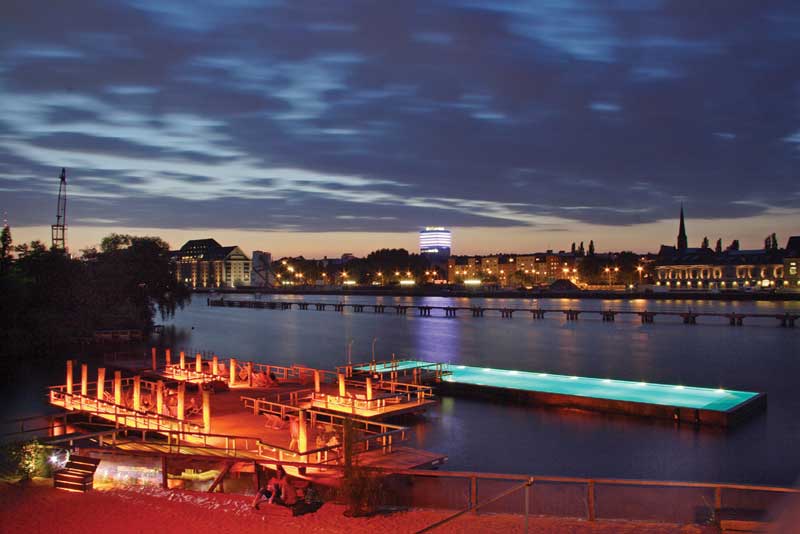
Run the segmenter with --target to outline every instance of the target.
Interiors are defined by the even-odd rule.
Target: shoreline
[[[328,289],[315,288],[284,290],[280,289],[247,287],[235,289],[225,288],[213,289],[201,288],[192,290],[192,293],[203,294],[281,295],[302,296],[308,295],[321,296],[371,296],[394,297],[437,297],[470,298],[523,299],[576,299],[599,300],[640,300],[673,301],[697,300],[754,302],[759,301],[800,301],[800,293],[756,292],[729,292],[713,293],[697,291],[688,291],[677,293],[657,293],[645,291],[628,292],[600,290],[556,291],[543,290],[535,291],[498,290],[494,291],[455,290],[422,288],[409,290],[395,289],[340,289],[336,288]]]
[[[53,488],[51,479],[37,479],[27,484],[0,482],[0,524],[10,532],[57,533],[113,531],[120,534],[152,531],[157,524],[157,531],[225,534],[230,533],[268,532],[278,534],[286,532],[348,532],[352,534],[383,532],[415,532],[453,514],[452,510],[412,509],[381,512],[370,517],[350,518],[343,515],[346,506],[327,502],[316,512],[294,517],[277,516],[251,509],[252,497],[238,494],[206,493],[145,487],[130,487],[94,490],[84,494],[59,491]],[[529,531],[556,534],[710,534],[720,532],[717,527],[695,524],[679,524],[626,520],[599,520],[595,521],[545,516],[530,516]],[[443,533],[466,532],[524,532],[524,516],[520,514],[486,514],[467,514],[434,530]]]

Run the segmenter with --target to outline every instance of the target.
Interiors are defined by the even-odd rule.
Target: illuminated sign
[[[451,246],[451,232],[441,227],[427,227],[419,233],[419,243],[421,253],[436,254],[446,252],[442,249],[450,250]]]

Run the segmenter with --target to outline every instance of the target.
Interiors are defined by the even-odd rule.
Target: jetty
[[[446,456],[403,445],[411,438],[410,428],[388,420],[404,414],[421,412],[434,403],[431,386],[384,382],[366,383],[349,379],[340,374],[300,366],[286,367],[205,356],[199,352],[189,359],[183,350],[173,357],[170,348],[162,351],[152,348],[149,366],[129,377],[126,369],[98,367],[95,380],[89,381],[89,365],[67,360],[66,383],[48,388],[48,403],[63,410],[62,432],[78,439],[90,434],[97,447],[114,451],[132,452],[168,459],[175,455],[254,462],[263,467],[287,464],[289,472],[297,476],[341,475],[334,467],[342,465],[348,456],[360,465],[389,470],[435,467],[446,461]],[[137,365],[131,360],[114,360],[129,367]]]
[[[400,316],[416,315],[420,317],[440,317],[455,318],[461,316],[470,316],[476,318],[492,316],[508,319],[523,316],[535,319],[545,319],[546,315],[562,317],[566,321],[578,321],[581,316],[597,316],[604,322],[615,322],[618,317],[631,317],[639,320],[641,324],[653,324],[657,317],[676,319],[686,325],[711,324],[721,320],[732,326],[743,326],[746,319],[766,319],[775,320],[780,327],[794,327],[800,318],[800,314],[787,312],[779,313],[700,312],[689,309],[685,311],[643,311],[612,309],[589,310],[577,309],[480,306],[447,306],[375,303],[344,303],[293,301],[275,301],[216,299],[207,298],[207,305],[218,307],[279,310],[304,310],[346,312],[383,314],[388,313]],[[702,319],[712,319],[707,323]]]

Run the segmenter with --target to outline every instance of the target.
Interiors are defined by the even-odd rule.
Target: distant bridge
[[[642,324],[654,324],[656,316],[680,318],[684,324],[697,325],[699,318],[726,318],[731,326],[742,326],[746,318],[762,318],[776,319],[781,327],[794,327],[800,314],[784,313],[695,312],[690,310],[685,312],[670,311],[594,310],[584,310],[549,308],[525,308],[466,306],[443,306],[392,304],[374,304],[284,301],[264,301],[207,299],[207,306],[280,310],[290,310],[294,307],[301,310],[332,311],[343,313],[347,307],[352,313],[363,313],[367,310],[375,314],[392,313],[403,316],[410,313],[423,317],[454,317],[469,314],[473,317],[483,317],[488,314],[510,319],[516,316],[528,314],[534,319],[544,319],[547,314],[560,314],[568,321],[578,321],[581,315],[599,315],[604,322],[614,322],[617,316],[638,316]]]

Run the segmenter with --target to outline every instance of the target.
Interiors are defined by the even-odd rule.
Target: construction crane
[[[66,223],[66,171],[63,167],[60,176],[60,181],[58,198],[57,217],[56,224],[51,226],[52,240],[52,249],[55,251],[60,251],[64,252],[66,249],[65,243]]]

